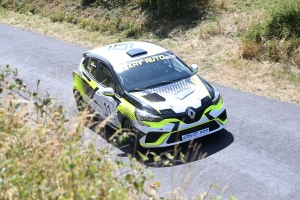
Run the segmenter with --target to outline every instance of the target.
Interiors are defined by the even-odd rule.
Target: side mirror
[[[198,65],[196,64],[192,64],[191,66],[191,70],[192,70],[194,74],[196,74],[198,70]]]
[[[115,96],[115,92],[114,92],[113,88],[109,87],[107,88],[105,88],[102,90],[102,94],[105,96],[107,96],[111,97]]]

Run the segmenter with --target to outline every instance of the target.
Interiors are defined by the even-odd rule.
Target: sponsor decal
[[[175,58],[175,55],[165,55],[162,54],[158,55],[152,56],[145,58],[141,59],[127,63],[128,64],[124,67],[128,69],[140,66],[146,64],[155,62],[163,60],[167,60],[170,59]]]
[[[126,50],[133,47],[133,43],[127,43],[123,44],[117,44],[110,46],[109,46],[108,50]]]
[[[189,134],[183,135],[182,136],[182,141],[186,141],[194,139],[206,134],[207,133],[209,133],[209,128],[207,128],[200,130]]]

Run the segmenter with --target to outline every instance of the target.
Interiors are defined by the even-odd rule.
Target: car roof
[[[137,59],[150,56],[156,54],[162,53],[168,51],[168,50],[164,48],[154,44],[146,42],[134,41],[130,42],[126,42],[113,44],[97,48],[94,49],[87,52],[87,54],[91,53],[97,55],[106,59],[113,66],[117,65],[118,64],[129,62]],[[131,53],[127,52],[130,50]],[[131,54],[132,56],[129,55]]]

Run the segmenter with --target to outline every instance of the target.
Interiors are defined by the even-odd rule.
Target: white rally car
[[[109,125],[115,129],[127,128],[135,134],[128,138],[129,145],[134,149],[141,147],[149,148],[170,146],[195,139],[215,132],[224,128],[227,122],[227,118],[226,111],[223,100],[217,89],[213,87],[198,74],[198,66],[194,64],[189,67],[173,53],[164,48],[151,43],[141,42],[124,42],[101,47],[94,49],[83,54],[83,58],[79,66],[73,73],[73,90],[78,107],[81,102],[85,102],[96,111],[98,118],[104,119],[112,114],[109,120]]]

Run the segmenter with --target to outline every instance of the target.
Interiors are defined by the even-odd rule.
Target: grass
[[[299,69],[292,65],[284,62],[275,62],[267,60],[252,60],[242,59],[252,55],[248,55],[243,49],[253,48],[254,50],[258,48],[255,44],[241,43],[243,37],[252,25],[263,20],[267,17],[268,10],[277,6],[281,2],[276,0],[260,1],[250,0],[245,2],[243,1],[224,0],[219,2],[217,12],[207,15],[202,21],[198,21],[193,28],[188,29],[179,25],[171,28],[167,33],[167,38],[162,38],[151,32],[143,35],[137,39],[151,42],[167,47],[189,64],[195,63],[199,65],[199,72],[202,76],[210,81],[214,81],[223,85],[288,102],[299,104],[300,94],[300,74]],[[135,31],[134,27],[126,32],[122,32],[110,35],[108,34],[100,34],[96,31],[92,32],[81,28],[81,25],[76,25],[65,22],[58,23],[54,23],[48,18],[35,15],[21,14],[1,9],[0,15],[2,22],[17,26],[66,41],[86,46],[93,48],[104,45],[118,42],[132,40],[129,36]],[[293,58],[299,59],[296,53]],[[300,53],[299,48],[295,52]],[[247,53],[253,54],[253,50]]]
[[[180,20],[182,24],[191,25],[190,21],[193,21],[204,15],[209,10],[213,7],[212,0],[186,0],[181,2],[181,3],[170,0],[124,0],[99,1],[93,0],[77,0],[73,1],[69,0],[55,0],[50,2],[46,0],[35,1],[23,0],[18,1],[4,0],[0,3],[0,7],[20,13],[31,15],[37,15],[50,18],[52,22],[66,22],[78,25],[82,28],[89,31],[96,31],[102,34],[107,35],[122,33],[129,37],[138,37],[149,31],[161,37],[165,36],[167,29],[163,28],[167,25],[173,24],[172,20]],[[164,29],[164,31],[157,31],[157,26],[160,29]]]
[[[0,83],[1,87],[0,102],[0,167],[1,171],[0,182],[0,193],[1,199],[76,199],[94,198],[99,199],[105,198],[112,199],[138,199],[144,192],[144,184],[147,178],[151,176],[151,172],[145,169],[145,167],[132,158],[130,163],[126,162],[119,158],[114,158],[111,145],[105,145],[100,149],[96,149],[86,141],[81,140],[80,136],[82,132],[83,126],[86,122],[85,111],[82,116],[76,117],[72,119],[67,119],[63,108],[59,105],[55,104],[50,96],[40,97],[38,92],[39,82],[37,82],[37,89],[32,91],[27,89],[25,84],[22,80],[18,78],[17,71],[7,67],[0,67]]]
[[[209,18],[192,29],[185,31],[178,27],[170,33],[170,37],[166,38],[159,38],[155,35],[150,33],[138,38],[141,40],[152,42],[166,47],[178,55],[189,64],[195,63],[199,65],[199,72],[202,76],[210,81],[214,81],[223,85],[250,92],[256,94],[279,99],[283,101],[299,104],[300,94],[299,84],[300,80],[299,71],[292,66],[279,62],[250,60],[240,59],[244,56],[241,50],[241,40],[250,25],[264,18],[265,13],[257,11],[256,8],[246,7],[244,12],[234,12],[228,11],[232,5],[230,2],[226,2],[223,9],[213,18]],[[101,35],[97,32],[92,32],[82,29],[78,26],[65,22],[59,23],[52,23],[50,19],[34,15],[18,14],[8,11],[2,9],[0,14],[2,22],[34,31],[70,42],[88,46],[92,48],[108,44],[124,41],[133,40],[122,33],[110,35]],[[253,10],[253,15],[248,14]]]

